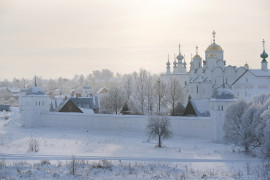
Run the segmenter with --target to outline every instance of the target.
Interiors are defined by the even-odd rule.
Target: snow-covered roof
[[[199,83],[204,81],[204,78],[201,76],[196,77],[193,81],[194,82],[199,82]]]
[[[266,70],[256,69],[249,69],[250,72],[256,76],[263,77],[270,77],[270,70]]]
[[[222,89],[218,90],[216,97],[216,99],[234,99],[234,96],[232,91],[228,89],[224,88],[220,88]]]
[[[43,91],[44,90],[39,87],[36,86],[27,90],[26,95],[45,95],[45,92]]]
[[[14,87],[8,87],[8,90],[12,93],[19,93],[20,92],[20,88]]]
[[[191,81],[192,82],[202,83],[203,82],[210,82],[208,81],[208,77],[206,78],[204,78],[204,77],[200,75],[198,76]]]
[[[96,93],[99,94],[104,94],[108,92],[108,89],[105,87],[100,88]]]
[[[80,108],[83,112],[83,113],[91,115],[95,114],[93,110],[93,109]]]
[[[194,99],[189,101],[191,102],[191,103],[197,115],[198,116],[209,117],[210,115],[210,104],[209,99]]]
[[[20,92],[27,92],[28,89],[24,88],[20,89]]]
[[[78,107],[88,109],[99,109],[98,101],[96,96],[92,97],[82,97],[74,98],[70,98]]]
[[[63,100],[57,99],[53,99],[55,100],[51,100],[51,110],[55,110],[58,106],[59,105],[60,105]]]

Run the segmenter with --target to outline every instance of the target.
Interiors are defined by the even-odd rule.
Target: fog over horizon
[[[116,0],[112,1],[104,0],[82,0],[78,1],[66,0],[55,1],[51,0],[0,0],[0,80],[18,78],[26,78],[31,79],[35,75],[47,79],[60,77],[71,78],[76,74],[89,75],[94,70],[108,69],[116,73],[124,74],[138,71],[142,68],[157,74],[165,72],[168,53],[172,63],[174,54],[178,54],[178,44],[181,43],[181,53],[185,55],[188,69],[191,57],[191,53],[195,55],[195,46],[198,45],[200,56],[204,58],[204,51],[211,42],[213,29],[216,31],[216,43],[223,47],[226,65],[242,66],[247,62],[250,68],[260,68],[262,48],[262,39],[266,40],[266,52],[270,55],[270,15],[269,11],[270,1],[266,0],[259,1],[245,0],[234,1],[230,0],[224,1],[207,0],[203,1],[197,0],[128,0],[124,1]]]

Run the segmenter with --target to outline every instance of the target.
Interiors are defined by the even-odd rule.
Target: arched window
[[[40,103],[39,101],[39,105],[40,107]]]
[[[197,87],[197,95],[198,93],[198,85]]]
[[[223,111],[223,104],[221,107],[221,111]]]

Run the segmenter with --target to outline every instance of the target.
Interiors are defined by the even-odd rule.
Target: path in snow
[[[115,160],[136,161],[154,161],[175,162],[213,162],[242,163],[244,162],[255,163],[266,161],[267,160],[255,159],[196,159],[198,158],[194,159],[172,158],[164,158],[134,157],[117,157],[97,156],[89,156],[75,155],[76,159],[81,160],[104,160],[102,159],[111,160]],[[51,160],[71,160],[71,155],[48,155],[22,154],[12,154],[0,153],[0,157],[5,160],[40,160],[44,159]]]

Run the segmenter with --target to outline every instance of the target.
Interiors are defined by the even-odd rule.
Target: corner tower
[[[41,115],[42,114],[49,112],[50,106],[50,102],[49,97],[44,91],[44,90],[37,86],[36,80],[36,76],[35,79],[35,86],[27,90],[25,94],[21,97],[20,97],[22,101],[22,122],[25,127],[34,127],[40,124],[41,123],[40,121],[42,120]]]

